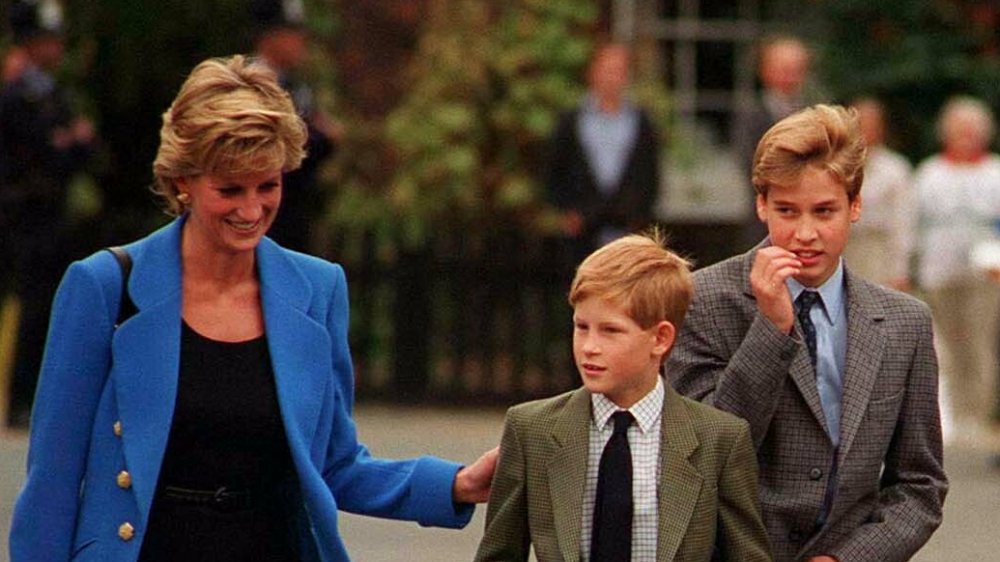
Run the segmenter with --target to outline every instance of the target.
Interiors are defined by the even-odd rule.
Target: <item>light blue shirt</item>
[[[582,102],[577,124],[580,141],[587,160],[595,178],[598,189],[605,198],[614,195],[619,186],[635,144],[639,131],[639,110],[625,99],[617,113],[602,112],[593,96],[588,95]],[[626,234],[625,230],[605,226],[599,231],[599,243],[603,245]]]
[[[816,350],[817,354],[816,375],[817,388],[826,420],[830,438],[834,447],[838,447],[840,434],[841,402],[846,361],[847,329],[846,294],[844,283],[843,259],[827,281],[816,290],[820,296],[820,301],[810,309],[810,317],[816,329]],[[794,279],[788,278],[787,284],[794,303],[805,287]]]
[[[627,101],[623,102],[618,112],[612,113],[601,111],[593,97],[587,96],[582,103],[578,121],[578,131],[583,149],[594,174],[598,188],[605,196],[613,194],[617,188],[638,135],[639,123],[639,111]]]

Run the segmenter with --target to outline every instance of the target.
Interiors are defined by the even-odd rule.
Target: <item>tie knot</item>
[[[796,300],[800,313],[809,311],[820,299],[819,293],[815,291],[803,290]]]
[[[628,411],[616,411],[611,417],[614,423],[613,435],[626,435],[628,429],[634,421],[633,415]]]

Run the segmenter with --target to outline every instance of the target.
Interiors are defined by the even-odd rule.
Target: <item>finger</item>
[[[798,259],[780,258],[763,265],[760,275],[761,282],[768,284],[775,284],[784,282],[790,276],[796,275],[801,269],[801,263]]]

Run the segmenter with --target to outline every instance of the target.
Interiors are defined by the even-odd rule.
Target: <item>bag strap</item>
[[[132,267],[132,261],[130,256],[124,248],[119,246],[107,247],[106,250],[113,254],[121,269],[122,275],[121,296],[118,315],[115,325],[116,328],[138,312],[138,310],[128,293],[127,288],[129,278]]]

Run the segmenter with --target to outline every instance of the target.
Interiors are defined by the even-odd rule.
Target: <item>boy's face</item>
[[[594,296],[585,298],[574,306],[574,328],[573,345],[575,361],[585,387],[593,393],[603,394],[621,408],[629,408],[655,387],[662,359],[673,344],[675,333],[674,326],[665,320],[644,331],[625,311],[625,307],[617,302]]]
[[[819,287],[835,272],[848,239],[851,224],[860,218],[861,204],[860,195],[849,201],[845,187],[827,172],[807,166],[796,186],[770,186],[767,197],[758,194],[756,202],[757,213],[760,220],[766,223],[772,244],[794,253],[801,263],[801,271],[793,277],[806,287]]]

